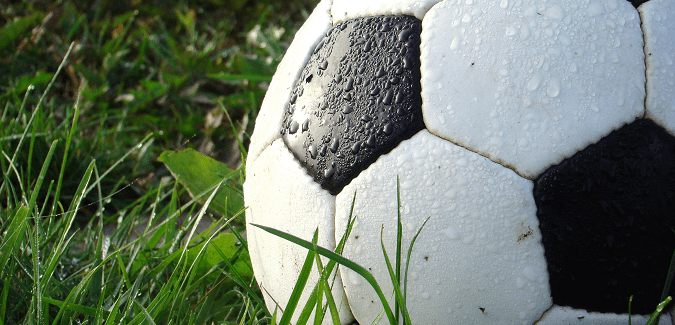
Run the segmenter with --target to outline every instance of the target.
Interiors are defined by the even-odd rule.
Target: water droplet
[[[299,123],[297,121],[293,120],[290,125],[289,128],[289,132],[290,134],[294,134],[298,131],[299,127]]]
[[[539,76],[536,74],[532,76],[532,77],[528,82],[527,86],[527,90],[531,91],[535,91],[539,86],[541,81]]]
[[[557,97],[560,93],[561,87],[561,82],[559,78],[552,78],[550,82],[549,86],[547,89],[547,95],[552,98],[553,98]]]
[[[313,144],[311,146],[310,144],[309,150],[308,148],[310,154],[312,158],[312,159],[316,159],[317,155],[318,155],[318,151],[317,147]]]
[[[450,227],[440,231],[440,233],[447,237],[448,239],[453,240],[457,240],[460,238],[460,234],[458,230],[457,229],[453,227]]]
[[[344,91],[348,92],[352,90],[353,89],[353,85],[354,81],[353,77],[349,77],[347,80],[344,90]]]
[[[339,140],[336,138],[334,138],[331,144],[330,149],[333,153],[337,152],[339,145]]]
[[[520,31],[520,39],[523,40],[527,39],[530,35],[531,32],[529,27],[526,25],[522,25]]]
[[[502,0],[500,3],[500,7],[504,9],[506,9],[508,6],[508,0]]]
[[[349,279],[351,284],[357,286],[359,286],[362,282],[362,278],[358,273],[351,271],[347,274],[349,274]]]
[[[362,145],[363,141],[358,141],[352,146],[351,151],[353,154],[357,154],[359,152],[361,148],[361,143]]]
[[[379,78],[385,76],[386,76],[386,72],[383,67],[380,67],[379,71],[377,73],[377,77]]]
[[[383,100],[383,104],[387,105],[391,105],[393,95],[393,91],[392,89],[388,89],[386,93]]]
[[[414,30],[411,28],[406,28],[401,31],[398,36],[398,41],[401,42],[406,42],[410,36],[414,33]]]
[[[452,50],[457,50],[459,48],[460,42],[460,38],[457,36],[458,37],[454,37],[451,43],[450,48]]]
[[[335,173],[336,169],[335,167],[335,163],[333,162],[331,166],[324,170],[324,176],[326,179],[330,179]]]
[[[392,123],[386,123],[383,128],[383,132],[387,135],[391,135],[393,131],[393,127],[394,127]]]
[[[370,136],[366,142],[366,145],[370,147],[375,147],[376,143],[376,137],[374,134]]]

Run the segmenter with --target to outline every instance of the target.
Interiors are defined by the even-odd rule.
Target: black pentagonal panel
[[[650,0],[629,0],[630,3],[636,8],[638,8],[641,4],[646,2]]]
[[[629,296],[633,295],[632,313],[647,314],[653,312],[660,298],[675,244],[675,235],[671,229],[675,228],[675,139],[660,127],[648,120],[638,120],[612,133],[598,142],[548,170],[536,180],[534,193],[550,278],[552,299],[555,304],[601,312],[627,313]],[[671,289],[669,294],[674,295],[675,291]]]
[[[379,16],[349,20],[331,29],[315,49],[295,86],[283,121],[282,132],[284,141],[312,177],[332,194],[336,194],[355,177],[381,155],[390,151],[401,141],[409,138],[424,127],[421,110],[419,46],[420,42],[421,22],[412,16]]]

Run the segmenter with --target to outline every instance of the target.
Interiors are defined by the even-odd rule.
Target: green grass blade
[[[39,22],[45,14],[39,13],[34,13],[32,14],[13,21],[9,21],[0,31],[0,50],[3,50],[7,47],[12,44],[15,39],[21,36],[35,24]]]
[[[395,319],[392,311],[379,285],[370,272],[358,264],[335,253],[325,248],[319,246],[315,247],[309,242],[300,238],[269,227],[256,224],[250,224],[264,230],[281,238],[285,239],[310,250],[316,249],[316,253],[326,257],[352,270],[363,277],[375,291],[382,303],[388,319],[391,324],[395,324]]]
[[[85,190],[90,179],[95,165],[95,161],[92,161],[89,165],[77,189],[68,211],[64,217],[66,221],[63,226],[64,228],[58,242],[51,251],[51,252],[45,264],[47,266],[40,284],[43,288],[46,287],[48,281],[52,280],[52,275],[60,257],[67,248],[65,241],[76,215],[85,196]]]
[[[412,240],[407,253],[406,264],[404,275],[404,293],[403,302],[407,307],[407,288],[408,270],[413,249],[415,243],[419,235],[426,224],[430,218],[431,217],[427,217],[417,231]]]
[[[151,325],[156,325],[156,324],[153,318],[143,306],[142,304],[137,301],[135,301],[137,308],[138,308],[142,311],[142,315],[143,315],[146,322]]]
[[[46,297],[42,297],[42,300],[50,304],[57,306],[61,308],[68,309],[85,315],[92,316],[96,316],[98,311],[96,308],[86,306],[82,305],[58,300],[50,298],[45,296]]]
[[[34,120],[38,112],[42,106],[42,104],[47,94],[53,85],[55,81],[59,75],[61,70],[64,66],[67,60],[74,45],[72,42],[68,50],[65,55],[58,68],[56,72],[47,86],[47,87],[40,98],[28,122],[25,127],[24,131],[21,137],[14,153],[10,161],[10,165],[13,165],[20,150],[22,144],[30,127]]]
[[[4,325],[4,321],[6,318],[6,310],[9,292],[9,289],[10,285],[4,285],[2,289],[2,292],[0,297],[1,301],[0,306],[0,325]],[[3,283],[7,284],[8,282],[8,277],[5,277],[2,279]]]
[[[317,304],[318,296],[320,293],[318,284],[313,290],[309,297],[307,301],[296,322],[296,325],[304,325],[308,322],[312,312]]]
[[[313,265],[314,255],[317,253],[311,249],[309,249],[305,260],[297,281],[292,292],[281,319],[279,321],[279,325],[286,325],[290,324],[292,316],[303,292],[310,274]],[[318,238],[318,228],[314,233],[313,238],[313,242]]]
[[[76,130],[77,122],[79,115],[81,103],[82,95],[86,82],[80,88],[78,92],[77,98],[74,106],[75,110],[74,112],[70,130],[68,133],[65,144],[65,148],[63,154],[62,163],[56,188],[54,196],[54,200],[50,214],[50,215],[54,215],[56,210],[58,200],[59,200],[67,162],[68,155],[73,136]]]
[[[664,286],[660,300],[663,301],[666,299],[670,290],[674,276],[675,276],[675,249],[671,258],[671,259],[668,271],[664,285]]]
[[[23,242],[23,237],[25,233],[25,229],[29,213],[29,209],[26,207],[19,207],[11,218],[11,222],[2,241],[2,245],[0,245],[0,276],[4,276],[6,266],[9,259],[13,254],[15,248]]]
[[[315,258],[316,263],[319,274],[321,275],[318,284],[320,284],[320,287],[325,294],[326,298],[326,305],[328,306],[333,324],[340,324],[340,320],[339,315],[336,304],[334,298],[332,294],[332,286],[329,285],[328,280],[330,273],[327,273],[323,266],[323,264],[319,255],[316,255]],[[321,309],[323,314],[323,304],[319,303],[317,306],[317,311]],[[319,296],[320,298],[322,294],[320,292]],[[320,319],[323,320],[323,317]]]
[[[397,206],[397,230],[396,245],[396,249],[395,262],[396,260],[395,278],[392,278],[392,281],[395,281],[398,286],[400,292],[401,278],[401,267],[402,245],[403,236],[402,232],[401,211],[400,181],[398,174],[396,178]],[[396,299],[395,304],[395,308],[396,324],[400,323],[399,322],[399,314],[401,306],[400,305],[399,299]],[[385,244],[382,241],[383,249]],[[381,234],[381,241],[382,239],[382,232]]]
[[[667,305],[672,301],[672,297],[668,296],[663,301],[658,304],[656,309],[651,315],[649,319],[646,323],[645,325],[656,325],[659,323],[661,314]]]
[[[394,288],[395,300],[400,307],[400,311],[404,318],[404,324],[412,324],[408,315],[406,306],[403,303],[404,300],[396,274],[393,269],[392,265],[385,248],[383,234],[384,224],[381,229],[381,247],[384,257],[386,266],[389,273],[390,279]]]
[[[336,247],[335,252],[340,255],[343,252],[344,246],[352,231],[355,220],[353,217],[353,211],[356,198],[356,192],[355,192],[352,200],[350,212],[348,219],[347,227]],[[313,309],[312,306],[316,305],[317,296],[320,292],[318,286],[316,286],[308,298],[308,302],[298,318],[297,323],[299,325],[303,325],[307,323]],[[329,261],[325,269],[327,274],[331,274],[337,263],[335,260],[329,260]],[[337,272],[334,272],[335,276],[333,280],[337,277]]]

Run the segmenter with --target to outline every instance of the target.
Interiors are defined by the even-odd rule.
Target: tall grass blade
[[[313,264],[314,256],[316,252],[310,248],[302,267],[296,283],[290,297],[287,305],[279,321],[279,325],[286,325],[290,324],[291,318],[293,314],[303,292],[309,277]],[[314,233],[313,237],[313,241],[316,241],[318,238],[318,228]],[[314,246],[311,242],[310,245]]]
[[[338,254],[342,254],[345,244],[351,233],[355,220],[353,217],[353,212],[356,196],[356,190],[352,200],[350,211],[348,218],[347,228],[343,234],[340,240],[336,246],[335,252]],[[320,293],[318,286],[315,287],[308,299],[308,301],[305,307],[299,317],[297,323],[299,325],[304,325],[308,321],[312,311],[311,305],[312,306],[316,305],[317,298]],[[337,262],[330,259],[325,269],[325,274],[331,274],[333,269],[337,266]],[[337,272],[334,272],[333,284],[337,276]]]
[[[80,88],[78,92],[77,98],[74,106],[75,110],[74,112],[70,130],[67,135],[64,152],[63,153],[62,163],[56,188],[55,190],[54,199],[50,215],[54,215],[56,210],[58,200],[59,200],[65,171],[67,162],[68,155],[73,136],[75,132],[81,104],[82,94],[86,84],[86,81]]]
[[[48,281],[52,280],[52,275],[58,263],[58,261],[61,255],[67,248],[66,239],[85,194],[85,190],[90,179],[95,165],[95,159],[89,165],[75,193],[75,195],[65,216],[65,222],[63,225],[63,230],[58,242],[51,251],[50,255],[45,263],[46,268],[40,283],[41,287],[46,287]]]
[[[310,250],[316,250],[316,253],[335,261],[340,264],[352,270],[363,277],[375,291],[383,306],[388,319],[391,324],[395,324],[395,319],[392,311],[379,285],[372,274],[367,270],[353,261],[349,260],[334,252],[320,246],[315,247],[309,242],[300,238],[269,227],[256,224],[250,224],[279,237],[285,239]]]
[[[325,294],[326,298],[326,304],[330,312],[331,318],[333,324],[340,324],[340,320],[339,315],[335,301],[332,292],[332,286],[328,282],[328,278],[331,273],[327,273],[323,266],[323,264],[319,255],[315,255],[315,259],[317,266],[318,271],[321,276],[319,281],[320,287]],[[323,314],[323,304],[319,303],[317,306],[317,311],[322,310]],[[319,293],[320,298],[324,293]],[[323,317],[320,317],[321,321],[323,320]],[[319,317],[316,318],[319,319]]]
[[[25,233],[25,229],[29,212],[28,207],[19,207],[11,218],[11,222],[8,228],[0,246],[0,277],[4,277],[5,267],[9,259],[12,255],[16,247],[18,247],[23,241],[23,237]]]
[[[72,49],[73,49],[74,43],[71,43],[67,51],[56,72],[47,86],[45,90],[39,100],[26,126],[13,155],[10,161],[10,165],[14,165],[15,160],[17,156],[20,151],[21,146],[26,137],[26,135],[38,112],[42,106],[42,104],[47,94],[53,85],[55,81],[59,75],[61,70],[64,66],[69,56]]]
[[[431,217],[427,217],[427,218],[418,229],[412,240],[407,253],[406,264],[404,275],[404,304],[408,303],[407,302],[407,288],[408,270],[413,249],[416,240],[424,227],[430,218]]]
[[[651,315],[649,319],[646,323],[645,325],[656,325],[659,323],[661,314],[667,305],[672,301],[672,297],[668,296],[663,301],[658,304],[656,309]]]
[[[381,229],[381,247],[384,257],[388,272],[394,289],[395,299],[396,303],[400,306],[400,311],[403,316],[404,320],[404,324],[409,325],[413,324],[411,323],[406,307],[403,303],[404,299],[401,290],[400,285],[395,272],[392,267],[392,265],[385,248],[383,234],[384,224]],[[396,239],[400,241],[402,239],[398,238]]]
[[[660,300],[664,301],[668,295],[668,292],[669,294],[673,279],[675,275],[675,251],[674,249],[673,253],[666,278],[664,285],[664,286]]]
[[[400,184],[400,179],[398,174],[397,176],[396,181],[397,189],[396,187],[397,195],[397,228],[396,249],[395,262],[396,260],[395,278],[392,278],[392,281],[395,281],[400,291],[401,279],[401,267],[402,245],[402,236],[401,207]],[[400,310],[403,306],[398,305],[400,304],[399,299],[396,299],[395,304],[395,313],[397,324],[399,324],[399,315]],[[383,249],[385,244],[382,241]],[[382,233],[381,235],[381,241],[382,239]]]

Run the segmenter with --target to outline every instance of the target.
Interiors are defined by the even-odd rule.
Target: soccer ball
[[[388,254],[396,252],[397,212],[401,211],[405,249],[426,218],[431,217],[416,240],[408,266],[407,305],[414,324],[627,324],[630,295],[633,315],[649,315],[660,301],[675,242],[675,65],[675,0],[652,0],[642,4],[619,0],[322,0],[297,34],[268,89],[251,139],[244,187],[248,243],[255,275],[270,310],[284,310],[308,251],[249,224],[265,225],[310,240],[318,227],[318,245],[332,250],[345,232],[352,207],[355,223],[342,254],[371,271],[389,298],[393,291],[380,244],[381,232]],[[355,272],[340,266],[333,289],[343,323],[371,324],[383,308],[373,289]],[[632,316],[633,324],[644,323],[647,316]],[[319,277],[313,273],[306,288],[312,288]],[[665,314],[660,323],[671,324],[671,315]],[[299,303],[302,307],[311,290],[306,290]]]

